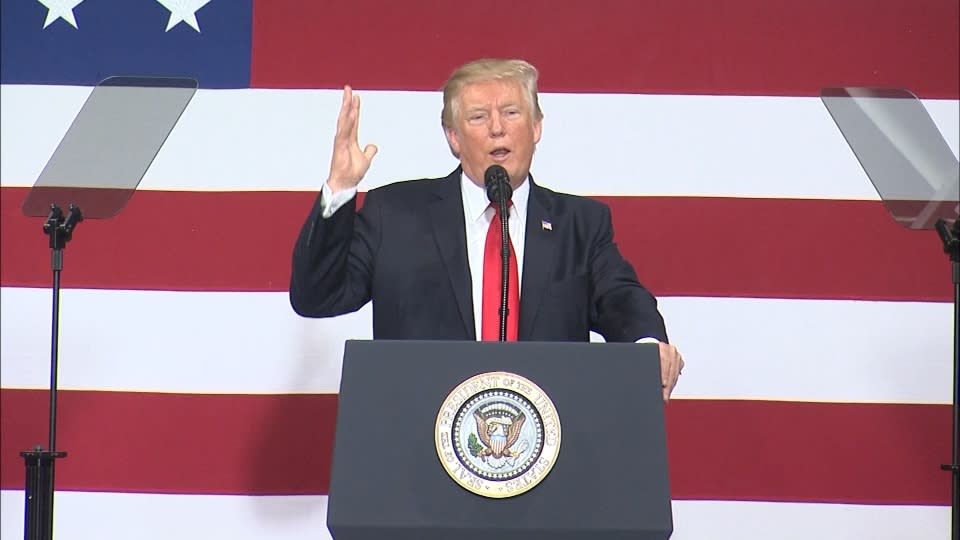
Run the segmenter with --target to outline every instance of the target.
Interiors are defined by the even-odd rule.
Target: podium
[[[545,539],[638,540],[670,538],[673,529],[658,345],[654,344],[420,341],[346,341],[334,446],[327,523],[334,540]]]

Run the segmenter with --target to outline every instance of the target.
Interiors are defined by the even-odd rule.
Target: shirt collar
[[[464,171],[461,175],[461,191],[463,196],[464,210],[466,216],[471,223],[477,222],[483,217],[490,204],[485,189],[472,181]],[[514,191],[511,197],[514,215],[524,221],[530,189],[529,175],[526,180]]]

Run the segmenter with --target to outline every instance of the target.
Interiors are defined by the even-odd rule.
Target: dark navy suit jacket
[[[301,230],[293,252],[290,300],[295,311],[305,317],[329,317],[355,311],[373,300],[373,339],[476,340],[460,183],[461,168],[445,178],[399,182],[369,191],[358,213],[355,198],[324,220],[319,197]],[[530,178],[518,335],[522,341],[588,341],[591,329],[610,342],[630,342],[648,336],[667,342],[666,330],[654,296],[640,284],[633,269],[614,244],[610,211],[605,204],[583,197],[560,194],[539,186]],[[550,231],[542,226],[542,221],[551,223]]]

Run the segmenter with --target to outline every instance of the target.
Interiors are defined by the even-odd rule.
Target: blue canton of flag
[[[0,9],[0,80],[4,84],[58,84],[91,86],[107,77],[117,75],[146,76],[186,76],[196,78],[203,88],[244,88],[249,87],[252,31],[252,0],[3,0]]]

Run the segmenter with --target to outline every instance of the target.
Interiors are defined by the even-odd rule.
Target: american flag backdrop
[[[823,86],[907,87],[919,96],[956,155],[960,138],[960,8],[956,0],[671,0],[491,0],[469,3],[446,0],[2,0],[0,266],[0,436],[0,531],[4,540],[22,537],[24,466],[18,452],[46,442],[50,325],[50,258],[41,218],[24,217],[20,205],[94,85],[109,75],[184,75],[198,78],[200,88],[121,216],[82,222],[65,252],[61,309],[59,447],[70,455],[57,463],[56,533],[59,539],[143,538],[326,539],[326,498],[344,339],[370,338],[370,307],[337,319],[309,320],[295,316],[286,297],[292,245],[327,171],[342,85],[351,84],[363,98],[360,141],[381,148],[361,189],[409,178],[447,175],[456,165],[441,134],[439,88],[454,66],[481,56],[522,57],[540,67],[544,133],[532,170],[540,185],[601,199],[612,207],[617,243],[659,300],[672,338],[688,362],[666,413],[676,539],[947,539],[951,480],[938,466],[950,460],[953,321],[949,262],[934,231],[909,231],[894,223],[817,95]]]

